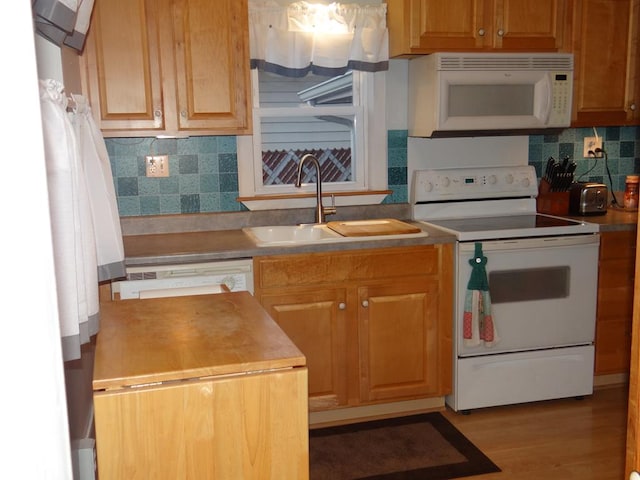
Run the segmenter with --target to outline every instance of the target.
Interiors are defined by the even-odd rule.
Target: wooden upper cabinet
[[[247,133],[249,117],[248,97],[249,87],[248,24],[248,8],[246,0],[178,0],[173,2],[174,7],[173,22],[175,37],[175,50],[177,86],[178,129],[183,130],[226,130]]]
[[[494,1],[496,13],[496,26],[494,30],[493,43],[495,47],[511,51],[559,51],[563,46],[564,35],[569,17],[565,0],[503,0],[501,1]]]
[[[444,2],[440,0],[387,0],[390,35],[390,56],[426,54],[442,51],[558,51],[563,47],[567,14],[567,0],[448,0]]]
[[[161,130],[165,128],[162,110],[162,92],[157,17],[149,11],[145,0],[99,0],[95,2],[90,30],[82,58],[86,68],[85,84],[83,89],[88,95],[96,120],[103,129],[136,129]]]
[[[640,0],[575,0],[574,15],[573,51],[575,56],[574,77],[574,108],[572,126],[601,126],[635,124],[640,124],[640,88],[638,39],[640,27]]]
[[[248,32],[248,9],[246,0],[218,0],[214,2],[203,0],[96,0],[92,21],[83,58],[85,78],[84,88],[104,136],[129,136],[235,134],[250,134]]]

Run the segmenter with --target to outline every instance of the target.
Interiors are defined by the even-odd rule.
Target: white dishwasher
[[[112,283],[112,297],[119,293],[121,299],[164,297],[217,293],[225,291],[248,291],[253,295],[253,264],[252,259],[236,259],[190,264],[142,266],[132,266],[126,268],[126,280]]]

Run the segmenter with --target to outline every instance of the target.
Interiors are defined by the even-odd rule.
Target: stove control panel
[[[534,167],[528,166],[492,167],[463,168],[418,170],[414,172],[412,181],[411,200],[412,204],[424,202],[437,202],[453,200],[485,199],[496,198],[527,197],[532,198],[536,196],[538,191],[537,178]]]

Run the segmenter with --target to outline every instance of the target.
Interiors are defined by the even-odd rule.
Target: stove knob
[[[522,186],[525,187],[529,187],[530,183],[530,182],[529,178],[525,177],[522,181]]]
[[[508,184],[512,184],[514,180],[514,178],[512,174],[507,174],[505,178],[506,183]]]
[[[441,183],[443,187],[448,187],[450,184],[450,179],[448,177],[444,177],[441,179]]]
[[[431,192],[433,189],[433,184],[430,182],[426,182],[423,184],[425,192]]]
[[[491,183],[492,185],[497,183],[497,179],[496,175],[490,175],[488,179],[490,185]]]

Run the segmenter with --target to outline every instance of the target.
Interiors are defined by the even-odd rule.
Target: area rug
[[[375,480],[439,480],[452,479],[500,471],[500,469],[441,414],[431,413],[311,430],[309,441],[310,465],[310,480]]]

